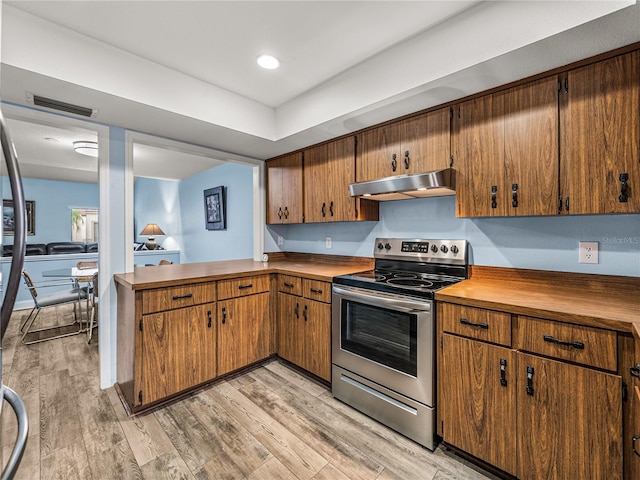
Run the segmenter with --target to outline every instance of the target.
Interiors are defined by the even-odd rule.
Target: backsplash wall
[[[375,237],[399,237],[467,239],[470,243],[470,264],[626,276],[640,276],[640,215],[599,215],[589,216],[466,218],[455,218],[455,196],[443,197],[384,202],[380,204],[380,221],[326,224],[280,225],[268,225],[265,230],[265,251],[285,251],[371,257],[373,252]],[[578,241],[597,241],[599,245],[599,264],[578,264]],[[332,237],[332,249],[326,249],[325,237]],[[283,236],[283,246],[277,246],[277,236]]]

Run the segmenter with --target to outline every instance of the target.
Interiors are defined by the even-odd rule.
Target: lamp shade
[[[141,236],[148,236],[152,237],[159,236],[164,236],[165,234],[160,227],[156,224],[147,224],[144,228],[140,233]]]

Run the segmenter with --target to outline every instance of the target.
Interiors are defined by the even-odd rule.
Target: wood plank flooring
[[[30,421],[29,441],[16,479],[110,480],[115,479],[236,479],[259,480],[287,479],[314,480],[408,480],[412,479],[427,480],[495,478],[440,447],[431,452],[334,399],[329,390],[276,359],[241,375],[217,383],[187,398],[133,418],[127,417],[114,388],[100,390],[98,378],[99,365],[97,335],[89,346],[84,335],[72,336],[29,346],[21,345],[18,334],[19,318],[29,311],[17,311],[4,341],[3,358],[4,382],[16,390],[26,403]],[[7,461],[17,431],[11,409],[4,408],[2,422],[2,458]],[[71,311],[60,307],[47,314],[68,320]]]

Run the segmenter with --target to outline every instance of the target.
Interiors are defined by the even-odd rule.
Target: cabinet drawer
[[[278,291],[288,293],[293,295],[302,296],[302,278],[288,275],[278,275]]]
[[[303,279],[303,297],[319,301],[326,303],[331,303],[331,283],[327,282],[320,281],[307,279]]]
[[[617,337],[616,332],[600,329],[523,316],[518,316],[515,323],[514,342],[517,349],[548,356],[581,364],[613,371],[617,371]]]
[[[218,298],[221,300],[259,293],[269,291],[269,275],[264,275],[262,276],[246,277],[237,279],[227,280],[222,280],[218,282]]]
[[[145,314],[169,310],[216,301],[216,292],[215,283],[211,282],[149,290],[143,292],[143,304],[142,313]]]
[[[440,310],[441,315],[440,320],[443,324],[444,331],[472,338],[507,346],[511,346],[511,314],[490,310],[444,303],[440,303]]]

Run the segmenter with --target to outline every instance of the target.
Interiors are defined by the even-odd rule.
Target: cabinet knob
[[[625,203],[628,202],[628,173],[621,173],[619,176],[619,181],[621,182],[620,189],[619,202]]]
[[[500,362],[500,385],[506,387],[507,385],[506,372],[507,360],[503,358],[501,358],[499,362]]]

